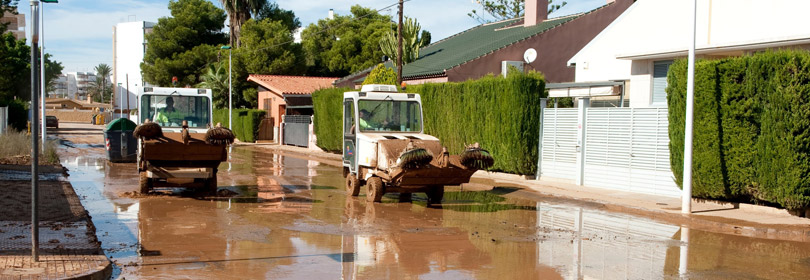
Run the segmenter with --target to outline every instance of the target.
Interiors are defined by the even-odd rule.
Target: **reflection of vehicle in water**
[[[460,155],[450,155],[436,137],[423,133],[421,98],[419,94],[409,93],[398,93],[394,86],[386,85],[366,85],[358,92],[344,92],[343,127],[344,134],[343,155],[344,175],[346,179],[346,188],[350,195],[358,196],[361,184],[366,184],[368,191],[367,197],[369,201],[379,202],[385,192],[398,192],[408,198],[412,192],[425,192],[430,203],[440,203],[443,197],[445,185],[456,185],[467,183],[474,172],[492,166],[493,160],[488,152],[472,145]]]
[[[140,193],[146,193],[154,187],[192,186],[203,187],[210,192],[215,192],[217,188],[216,178],[217,168],[221,162],[227,160],[226,145],[206,144],[206,133],[212,126],[211,89],[175,88],[145,87],[137,89],[138,93],[139,110],[138,125],[144,124],[151,120],[159,125],[163,136],[139,137],[138,154],[138,169],[140,173]]]

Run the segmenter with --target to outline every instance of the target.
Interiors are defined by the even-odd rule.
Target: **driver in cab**
[[[371,119],[373,115],[368,110],[362,109],[358,112],[360,116],[359,121],[360,130],[366,131],[375,130],[380,130],[384,128],[388,123],[387,119],[380,123],[375,122]]]
[[[162,125],[170,125],[173,123],[177,123],[179,126],[179,122],[183,119],[183,115],[174,108],[174,102],[172,97],[167,97],[165,101],[166,103],[166,107],[162,109],[158,109],[156,113],[154,118],[156,122]]]

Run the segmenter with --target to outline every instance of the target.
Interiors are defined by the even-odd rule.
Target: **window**
[[[359,126],[361,131],[379,131],[402,132],[421,132],[422,128],[421,111],[419,103],[414,101],[375,100],[359,100],[358,107],[360,114]]]
[[[667,82],[667,75],[669,67],[672,65],[673,61],[670,60],[666,61],[658,61],[654,62],[653,69],[652,94],[652,104],[657,105],[667,105],[667,96],[666,92]]]
[[[189,128],[207,128],[211,121],[209,113],[209,98],[202,96],[184,96],[174,95],[170,96],[162,95],[143,95],[141,98],[141,105],[140,110],[142,110],[140,117],[141,123],[148,119],[159,124],[164,127],[181,127],[183,120],[187,121]]]

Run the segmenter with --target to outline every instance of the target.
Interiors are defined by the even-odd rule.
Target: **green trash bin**
[[[137,157],[137,140],[133,134],[136,124],[130,120],[125,118],[121,118],[111,121],[104,130],[105,144],[108,160],[111,162],[135,162]]]

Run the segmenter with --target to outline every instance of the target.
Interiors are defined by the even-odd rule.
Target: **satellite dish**
[[[531,63],[535,60],[537,56],[537,51],[531,47],[524,52],[523,58],[526,63]]]

